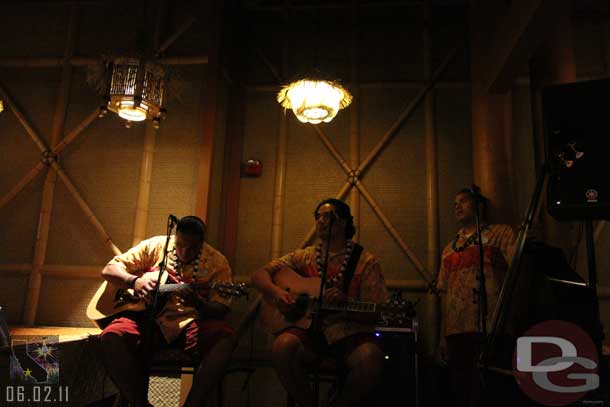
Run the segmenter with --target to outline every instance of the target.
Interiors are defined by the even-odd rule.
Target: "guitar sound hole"
[[[293,307],[285,316],[286,321],[291,322],[295,322],[303,318],[305,315],[309,306],[309,302],[310,300],[308,294],[300,294],[296,299]]]

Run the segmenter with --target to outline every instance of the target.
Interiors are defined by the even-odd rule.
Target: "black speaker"
[[[604,79],[551,86],[542,89],[542,101],[546,159],[550,174],[547,192],[548,212],[557,220],[610,219],[610,152],[607,148],[610,143],[610,79]]]

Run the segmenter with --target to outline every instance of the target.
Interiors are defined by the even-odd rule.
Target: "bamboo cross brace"
[[[26,174],[19,180],[11,190],[0,199],[0,209],[9,202],[26,186],[45,168],[46,164],[41,160]],[[61,142],[56,145],[53,150],[52,155],[57,155],[68,145],[82,133],[98,116],[98,112],[97,109],[88,116],[73,130],[64,137]]]
[[[89,220],[98,232],[104,241],[109,247],[115,255],[121,254],[121,251],[115,246],[110,237],[102,225],[84,199],[78,191],[75,186],[56,161],[52,161],[51,165],[72,195]]]
[[[53,154],[58,154],[73,141],[93,122],[99,117],[99,109],[96,108],[93,112],[86,117],[71,131],[53,148]]]
[[[0,94],[4,100],[4,103],[9,107],[28,134],[32,140],[37,146],[41,153],[49,150],[45,144],[37,133],[27,120],[24,115],[19,109],[10,96],[3,85],[0,82]]]
[[[27,185],[47,166],[41,161],[38,161],[36,165],[16,183],[14,187],[6,194],[0,199],[0,209],[9,202]]]
[[[392,126],[388,129],[378,144],[371,151],[365,160],[360,165],[357,171],[360,174],[364,173],[371,163],[395,135],[398,129],[408,117],[412,114],[415,109],[434,86],[449,64],[457,54],[458,47],[456,45],[449,53],[432,75],[430,79],[412,100],[404,111],[399,116]]]
[[[319,127],[312,125],[318,134],[320,139],[327,148],[331,154],[339,163],[349,177],[342,190],[348,188],[352,185],[356,186],[358,190],[365,198],[375,213],[384,225],[390,234],[394,239],[423,278],[428,282],[432,280],[422,263],[406,243],[381,209],[359,178],[360,173],[353,171],[327,136]],[[310,240],[315,231],[315,227],[310,230],[306,242]]]
[[[195,16],[190,16],[177,28],[175,32],[171,35],[161,44],[157,50],[156,55],[159,56],[163,54],[170,46],[192,26],[197,19]]]
[[[430,283],[434,278],[425,268],[424,266],[415,254],[401,237],[399,233],[382,211],[378,204],[363,183],[358,179],[356,179],[355,184],[356,188],[360,191],[361,195],[365,198],[373,210],[394,239],[405,253],[411,262],[426,282]]]

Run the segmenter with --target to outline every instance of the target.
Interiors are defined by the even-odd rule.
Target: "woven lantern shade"
[[[3,101],[1,99],[0,101],[0,111],[1,113],[4,109]]]
[[[352,100],[352,96],[346,89],[336,82],[332,81],[313,79],[303,79],[291,83],[283,87],[277,96],[277,101],[286,109],[292,109],[298,120],[305,123],[317,124],[323,122],[329,122],[335,117],[339,110],[349,106]]]
[[[116,113],[122,118],[126,120],[126,126],[130,128],[133,121],[143,121],[147,119],[151,119],[155,128],[159,127],[161,120],[165,117],[166,111],[163,106],[165,86],[165,72],[160,65],[149,63],[142,59],[130,58],[115,59],[109,67],[108,74],[112,76],[108,79],[106,99],[108,109]]]

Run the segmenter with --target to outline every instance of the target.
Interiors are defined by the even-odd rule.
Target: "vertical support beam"
[[[219,248],[227,258],[230,264],[235,264],[235,258],[237,246],[240,192],[241,179],[240,171],[243,152],[246,99],[245,89],[241,84],[233,83],[230,90],[228,106],[232,106],[227,113],[227,132],[223,170],[223,179],[221,195],[221,223],[219,241]]]
[[[33,267],[30,275],[24,304],[23,321],[25,325],[31,326],[35,323],[39,300],[42,277],[41,269],[45,260],[53,203],[54,192],[57,178],[57,174],[54,168],[49,168],[43,189],[42,202],[34,250]],[[69,103],[69,97],[72,75],[72,67],[68,60],[73,56],[77,31],[78,9],[75,5],[70,10],[68,30],[63,62],[60,86],[53,121],[51,139],[51,146],[58,144],[60,138],[64,131],[66,114]]]
[[[491,45],[489,41],[494,31],[494,17],[502,16],[504,4],[496,0],[490,1],[472,0],[470,10],[470,24],[472,103],[471,115],[472,119],[473,162],[474,182],[480,186],[482,191],[490,200],[489,216],[491,221],[513,224],[516,218],[512,204],[513,200],[510,188],[507,188],[506,181],[510,177],[505,148],[507,138],[512,134],[512,96],[510,91],[503,94],[490,94],[484,81],[486,70],[485,61]]]
[[[283,228],[286,174],[286,154],[288,134],[288,116],[283,109],[278,109],[279,113],[279,125],[276,154],[276,164],[273,207],[272,218],[271,245],[271,258],[278,258],[282,253]],[[282,71],[284,71],[286,65],[285,63],[287,52],[286,40],[283,38],[282,51]]]
[[[147,224],[150,201],[150,193],[152,181],[152,172],[154,155],[156,143],[156,131],[149,120],[145,124],[145,137],[141,162],[138,192],[133,230],[132,246],[134,246],[144,239],[146,235]],[[159,48],[159,44],[166,18],[166,10],[167,4],[166,0],[159,0],[155,2],[156,11],[155,22],[155,29],[152,41],[147,44],[148,48],[147,56],[149,56]]]
[[[351,60],[351,79],[353,100],[350,109],[350,153],[349,164],[350,168],[355,169],[359,167],[360,161],[360,97],[359,74],[359,56],[358,52],[359,36],[359,24],[358,19],[359,11],[358,0],[352,0],[352,9],[351,52],[350,56]],[[350,205],[356,228],[356,233],[353,239],[359,242],[360,234],[360,193],[356,188],[352,188],[350,192]]]
[[[152,171],[156,140],[156,131],[148,120],[145,126],[145,139],[140,170],[140,177],[134,224],[132,246],[134,246],[145,238],[146,234],[147,224],[149,210],[151,183],[152,185]]]
[[[435,123],[435,90],[431,89],[425,96],[425,129],[426,151],[426,190],[427,212],[427,269],[435,274],[438,269],[438,264],[440,247],[439,226],[438,181],[438,147]],[[429,292],[426,296],[426,315],[424,327],[425,333],[425,339],[424,347],[426,353],[433,354],[437,347],[439,331],[439,298],[435,295]],[[423,41],[424,55],[423,62],[426,81],[430,81],[432,76],[431,55],[432,51],[431,26],[431,9],[430,0],[425,0],[424,7],[424,18]]]
[[[226,138],[224,152],[219,233],[219,248],[227,258],[230,264],[235,264],[239,225],[239,213],[241,178],[241,165],[243,154],[245,120],[247,100],[247,94],[244,82],[246,60],[240,50],[239,43],[243,40],[245,33],[243,29],[246,25],[240,11],[236,10],[227,13],[230,19],[225,25],[229,26],[226,42],[228,51],[227,60],[227,66],[231,76],[235,79],[229,86],[227,106],[231,106],[226,113]]]
[[[559,0],[555,5],[558,9],[559,17],[551,34],[530,61],[530,91],[532,114],[536,168],[539,172],[545,157],[541,91],[546,85],[572,82],[576,81],[576,69],[572,36],[571,3],[567,0]],[[558,223],[549,216],[546,210],[540,210],[541,237],[550,244],[567,249],[572,245],[571,238],[570,223]],[[547,207],[546,194],[543,194],[541,204],[542,208]]]
[[[195,214],[205,221],[207,220],[209,197],[211,189],[214,142],[216,136],[221,87],[221,44],[222,22],[222,0],[209,0],[209,7],[206,14],[209,18],[208,24],[210,36],[209,44],[208,63],[206,67],[205,86],[202,91],[202,140],[200,154]]]

